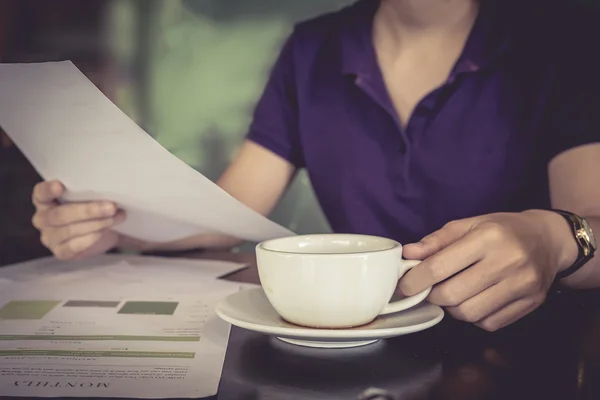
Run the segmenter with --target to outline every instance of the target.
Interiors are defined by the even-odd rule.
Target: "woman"
[[[297,25],[282,50],[255,111],[249,134],[238,156],[219,181],[220,186],[253,209],[268,215],[298,168],[306,168],[322,207],[334,231],[383,235],[407,243],[405,257],[425,260],[400,280],[399,289],[409,296],[435,284],[429,300],[444,307],[456,318],[474,323],[487,330],[496,330],[526,315],[544,301],[549,286],[557,279],[573,288],[600,287],[600,261],[594,257],[595,241],[587,224],[600,232],[600,186],[594,178],[600,167],[600,63],[588,49],[598,47],[597,15],[583,6],[555,1],[395,0],[362,0],[345,9]],[[236,239],[204,235],[169,244],[135,243],[108,230],[126,217],[110,203],[57,205],[56,200],[64,189],[57,181],[38,184],[32,197],[37,208],[33,223],[41,231],[43,243],[62,259],[89,257],[117,246],[161,250],[233,246]],[[569,210],[564,215],[550,208]]]

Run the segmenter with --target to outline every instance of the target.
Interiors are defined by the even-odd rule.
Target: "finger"
[[[416,294],[429,287],[439,283],[447,279],[471,265],[481,260],[484,255],[485,249],[475,235],[469,233],[460,240],[453,243],[442,250],[427,258],[418,265],[409,271],[400,281],[399,288],[404,295],[409,296]]]
[[[517,300],[524,299],[527,294],[530,293],[530,284],[519,276],[509,279],[505,279],[455,307],[448,307],[446,310],[457,319],[473,323],[481,321]],[[527,296],[527,298],[536,297],[535,296]]]
[[[65,242],[60,245],[55,249],[54,253],[57,258],[61,260],[65,260],[72,259],[76,257],[81,253],[85,251],[99,241],[102,237],[102,232],[95,232],[87,235],[74,238]]]
[[[105,230],[121,223],[125,220],[125,214],[123,211],[119,211],[114,217],[70,224],[56,229],[52,237],[52,245],[59,245],[74,238],[87,235],[96,232],[101,232]]]
[[[64,187],[61,182],[55,181],[49,181],[45,182],[41,182],[35,185],[32,195],[32,201],[37,209],[46,209],[50,207],[55,205],[55,201],[64,193]]]
[[[103,201],[101,202],[72,203],[56,206],[46,211],[41,218],[41,226],[49,226],[58,227],[81,222],[112,217],[114,217],[118,210],[114,203]]]
[[[469,218],[467,219],[453,221],[447,224],[442,228],[422,238],[418,243],[408,244],[403,247],[403,257],[410,259],[424,259],[440,251],[465,236],[471,229],[476,218]]]
[[[457,306],[501,281],[501,269],[496,265],[488,261],[484,259],[460,272],[455,276],[435,286],[428,297],[428,299],[431,303],[442,306]]]
[[[505,327],[513,323],[527,315],[539,307],[545,300],[545,296],[539,294],[538,296],[525,298],[520,299],[508,305],[497,312],[476,323],[477,326],[487,331],[493,332]]]

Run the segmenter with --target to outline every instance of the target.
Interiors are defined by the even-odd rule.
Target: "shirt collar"
[[[346,74],[361,75],[370,74],[373,70],[373,66],[377,66],[377,61],[372,42],[372,30],[374,17],[380,2],[379,0],[359,0],[348,9],[346,16],[341,23],[340,35],[342,66],[342,72]]]
[[[506,28],[505,9],[499,5],[504,0],[479,0],[482,2],[478,16],[472,29],[462,54],[451,75],[468,72],[475,72],[490,66],[508,49],[509,37]],[[360,76],[373,74],[378,68],[376,55],[372,41],[372,31],[375,14],[380,4],[380,0],[359,0],[347,9],[347,14],[341,23],[341,61],[342,73]]]
[[[502,0],[497,1],[493,0],[480,0],[481,4],[479,14],[476,20],[460,57],[454,69],[453,73],[474,72],[492,66],[497,59],[507,51],[509,43],[509,36],[506,22],[504,17],[506,8],[501,7]]]

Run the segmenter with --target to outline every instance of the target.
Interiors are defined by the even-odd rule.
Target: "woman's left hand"
[[[432,303],[445,307],[448,312],[457,319],[474,323],[487,331],[495,331],[514,322],[534,310],[545,301],[547,292],[553,282],[558,271],[568,267],[576,259],[577,247],[567,222],[558,214],[548,211],[533,210],[520,213],[500,213],[454,221],[416,243],[404,246],[403,256],[408,259],[420,259],[424,261],[407,273],[399,282],[399,290],[406,295],[414,295],[429,286],[435,285],[428,299]]]

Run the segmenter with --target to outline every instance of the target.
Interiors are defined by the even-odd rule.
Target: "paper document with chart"
[[[183,282],[147,283],[143,286],[132,283],[117,283],[114,277],[94,284],[56,284],[57,280],[43,278],[39,280],[0,286],[0,396],[33,397],[156,398],[202,398],[217,394],[228,340],[230,327],[214,315],[214,306],[223,298],[243,288],[238,284],[206,278],[196,279],[192,284]]]
[[[3,267],[0,272],[0,282],[28,282],[37,280],[41,278],[48,278],[45,282],[63,283],[79,281],[84,282],[95,282],[97,286],[100,281],[127,283],[151,284],[155,282],[163,282],[174,281],[180,283],[193,283],[199,279],[212,278],[219,278],[246,267],[244,264],[226,261],[156,257],[127,254],[102,254],[95,257],[65,262],[52,257],[45,257],[27,261]]]
[[[293,235],[289,230],[260,215],[236,200],[208,179],[166,150],[107,98],[69,61],[59,62],[20,64],[0,64],[0,125],[29,160],[44,179],[60,179],[69,191],[65,201],[104,200],[114,201],[127,212],[128,219],[116,229],[121,233],[144,240],[161,242],[170,241],[205,232],[221,233],[256,242],[277,237]]]

